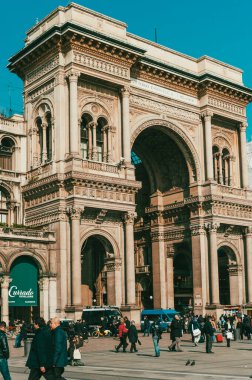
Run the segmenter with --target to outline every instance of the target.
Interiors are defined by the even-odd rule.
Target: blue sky
[[[252,47],[251,40],[252,0],[153,0],[129,0],[125,1],[111,0],[78,0],[77,3],[127,23],[129,32],[139,35],[150,40],[154,40],[156,27],[158,43],[197,58],[203,55],[208,55],[242,69],[244,73],[243,77],[245,86],[252,88]],[[70,2],[66,0],[45,0],[41,1],[27,0],[14,0],[1,2],[1,12],[2,16],[0,26],[1,38],[0,71],[0,111],[8,113],[11,107],[13,112],[22,112],[22,82],[13,74],[9,73],[6,68],[8,58],[24,46],[25,32],[36,23],[36,19],[40,20],[59,5],[66,5]],[[247,114],[249,126],[247,132],[247,139],[252,140],[252,105],[249,105]]]

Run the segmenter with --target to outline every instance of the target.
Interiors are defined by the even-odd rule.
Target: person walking
[[[149,336],[150,332],[150,326],[151,328],[150,323],[150,322],[147,316],[144,316],[144,324],[143,328],[144,332],[143,336],[145,337],[146,335]]]
[[[198,321],[196,317],[193,317],[192,322],[192,334],[194,339],[193,339],[195,347],[196,346],[198,346],[199,340],[200,342],[201,332],[201,326]]]
[[[176,346],[176,351],[178,352],[182,352],[182,350],[180,347],[181,340],[182,334],[182,324],[178,315],[175,315],[170,327],[171,329],[172,344],[168,347],[169,351],[172,351],[175,346]]]
[[[1,321],[0,324],[0,371],[2,375],[4,380],[11,380],[10,372],[9,371],[8,364],[7,360],[9,359],[9,350],[7,338],[6,333],[6,323],[3,321]]]
[[[151,327],[151,331],[154,347],[155,353],[155,357],[159,357],[160,355],[160,351],[159,342],[161,334],[160,328],[159,325],[155,324],[155,322],[154,321]]]
[[[132,320],[128,332],[128,337],[130,344],[131,342],[130,352],[133,353],[133,351],[136,352],[138,351],[136,347],[136,344],[138,340],[138,333],[135,325],[135,321]]]
[[[128,330],[125,325],[125,321],[124,318],[121,318],[120,320],[120,324],[118,330],[118,334],[120,339],[120,343],[117,347],[116,345],[115,348],[117,353],[122,346],[123,346],[123,352],[126,352],[126,349],[128,345],[128,343],[126,342]]]
[[[233,327],[229,318],[228,318],[225,324],[225,332],[227,344],[227,347],[230,347],[231,340],[233,336]]]
[[[212,346],[213,340],[212,342],[212,337],[214,334],[214,330],[211,321],[212,317],[210,316],[208,316],[204,326],[203,331],[206,337],[206,353],[215,353],[212,350]]]
[[[53,351],[53,370],[55,378],[55,380],[65,380],[63,376],[62,375],[64,372],[64,367],[67,366],[67,336],[65,332],[60,326],[60,319],[56,317],[51,320],[52,337]]]
[[[28,380],[39,380],[43,376],[47,380],[55,380],[53,369],[53,356],[52,337],[51,332],[48,328],[43,318],[39,317],[34,320],[35,335],[31,344],[30,352],[27,360],[26,365],[30,370]]]

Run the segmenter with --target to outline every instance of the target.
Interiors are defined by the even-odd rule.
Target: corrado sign
[[[12,267],[10,272],[10,276],[12,280],[10,284],[9,291],[9,306],[37,306],[38,302],[38,270],[36,266],[32,260],[28,257],[23,256],[17,259],[14,263]]]

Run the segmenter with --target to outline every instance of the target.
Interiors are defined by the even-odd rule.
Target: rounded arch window
[[[8,222],[8,203],[10,199],[9,193],[4,189],[0,187],[0,223],[5,224],[9,223]]]
[[[96,139],[97,151],[97,157],[98,161],[103,161],[104,139],[104,127],[109,124],[108,123],[107,121],[104,117],[100,117],[97,121]]]
[[[35,154],[36,158],[34,158],[35,162],[38,158],[38,162],[43,164],[52,160],[52,115],[50,110],[47,105],[43,105],[39,107],[38,116],[35,123],[37,128],[36,143],[36,150]]]
[[[0,168],[6,170],[13,170],[13,154],[15,145],[14,141],[10,138],[9,137],[5,137],[1,140],[0,149]]]
[[[87,113],[84,113],[82,116],[81,120],[80,133],[81,146],[80,149],[81,153],[81,157],[84,159],[91,159],[91,141],[89,141],[89,130],[88,132],[89,126],[89,122],[90,124],[93,120],[91,115]]]

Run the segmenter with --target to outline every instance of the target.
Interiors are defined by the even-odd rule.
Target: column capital
[[[68,208],[67,209],[67,213],[69,216],[71,220],[80,220],[81,216],[82,212],[83,214],[84,208],[70,207]]]
[[[205,235],[205,226],[202,224],[196,224],[198,225],[194,225],[190,226],[191,234],[192,236]]]
[[[12,282],[12,278],[11,278],[7,275],[3,275],[5,276],[0,277],[0,280],[1,288],[8,288],[10,283]]]
[[[80,72],[76,70],[70,70],[66,73],[65,77],[70,81],[68,82],[76,82],[76,84],[80,75]]]
[[[248,128],[248,123],[246,122],[242,122],[238,124],[238,128],[241,133],[244,132],[246,132],[247,126]]]
[[[205,227],[209,232],[216,233],[219,227],[220,227],[220,223],[215,222],[211,222],[209,223],[205,223]]]
[[[45,122],[44,121],[41,125],[41,126],[42,129],[46,129],[48,126],[49,125]]]
[[[205,119],[205,120],[207,119],[211,119],[213,117],[214,113],[210,110],[206,110],[201,113],[201,117]]]
[[[252,226],[249,226],[245,227],[245,236],[247,236],[252,237]]]
[[[122,87],[120,91],[121,91],[122,97],[129,97],[130,93],[130,88],[129,86],[125,86],[123,87]]]
[[[174,244],[170,243],[168,243],[166,247],[166,257],[168,258],[172,258],[173,260],[174,256],[175,250]]]
[[[123,217],[125,224],[132,224],[134,223],[134,219],[135,219],[137,215],[136,212],[129,212],[125,213]]]

